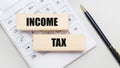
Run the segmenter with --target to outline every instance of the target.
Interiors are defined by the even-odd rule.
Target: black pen
[[[86,9],[82,6],[81,7],[81,8],[83,11],[85,15],[90,22],[91,24],[97,32],[103,41],[106,45],[108,49],[109,49],[111,53],[114,57],[120,66],[120,57],[118,53],[113,47],[106,37],[102,31],[96,23],[92,17]]]

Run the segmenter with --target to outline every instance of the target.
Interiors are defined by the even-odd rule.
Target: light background
[[[93,37],[97,42],[97,44],[96,48],[95,48],[83,56],[81,57],[77,60],[66,67],[67,68],[119,68],[119,66],[116,61],[110,53],[108,49],[106,47],[104,43],[103,43],[98,35],[93,28],[84,15],[80,8],[80,4],[82,4],[91,14],[96,21],[97,23],[105,34],[112,44],[113,46],[119,50],[120,50],[120,6],[120,0],[68,0],[68,1],[73,9],[74,9],[79,18],[85,23],[85,27],[86,26]],[[0,68],[28,68],[27,64],[24,61],[16,49],[13,45],[11,41],[9,39],[7,35],[4,31],[0,25]]]

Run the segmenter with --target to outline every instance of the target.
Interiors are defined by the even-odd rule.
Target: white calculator
[[[20,54],[21,54],[23,58],[29,66],[31,68],[63,68],[67,65],[71,63],[73,61],[78,58],[82,55],[90,50],[95,47],[96,43],[95,42],[91,37],[85,27],[80,19],[78,18],[77,17],[69,5],[66,0],[19,0],[14,4],[9,6],[7,9],[3,9],[3,11],[1,11],[0,18],[0,23],[7,34],[10,38],[12,42],[13,42],[15,46],[18,50]],[[40,32],[27,31],[29,32],[20,31],[16,30],[16,14],[21,14],[19,13],[24,14],[35,14],[48,13],[52,14],[63,13],[69,14],[69,33],[72,34],[84,34],[86,36],[86,40],[85,51],[83,52],[50,52],[37,52],[32,50],[32,34],[36,33],[41,34],[48,34],[52,33],[57,34],[61,34],[65,33],[60,31],[58,32]]]

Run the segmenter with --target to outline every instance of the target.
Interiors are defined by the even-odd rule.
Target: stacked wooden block
[[[16,19],[17,25],[17,30],[24,31],[67,31],[69,30],[68,21],[68,16],[65,14],[19,14],[15,17],[17,17],[17,21]],[[85,46],[85,39],[84,35],[79,34],[75,35],[67,34],[33,34],[33,50],[38,51],[83,51]]]

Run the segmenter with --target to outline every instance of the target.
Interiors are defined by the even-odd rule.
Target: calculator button
[[[43,6],[49,1],[47,0],[35,0],[36,2],[37,4],[38,2],[39,7]]]
[[[32,41],[28,35],[23,34],[17,38],[18,44],[25,46],[24,45],[31,42]]]
[[[47,0],[39,0],[40,3],[43,3]]]
[[[72,15],[70,15],[68,21],[69,21],[69,25],[70,24],[75,21],[75,17]]]
[[[9,30],[10,29],[16,25],[15,21],[15,17],[11,16],[12,17],[7,18],[5,22],[6,27],[8,28],[9,26]]]
[[[13,36],[16,37],[20,36],[21,32],[17,30],[16,29],[15,27],[10,30],[10,31]]]
[[[25,51],[28,55],[29,54],[33,52],[32,47],[33,46],[29,43],[27,44],[24,46],[23,45],[24,53]]]
[[[35,4],[33,3],[35,2],[33,2],[29,3],[26,7],[26,9],[28,13],[34,11],[36,8]]]
[[[36,52],[33,52],[33,53],[29,55],[29,57],[32,61],[36,61],[34,60],[40,58],[40,54]]]
[[[26,12],[22,9],[21,9],[16,12],[14,13],[17,14],[25,13]]]
[[[42,13],[38,10],[33,13],[36,14]]]
[[[56,7],[60,7],[59,8],[65,5],[64,1],[62,0],[53,0]]]
[[[71,35],[72,34],[79,34],[83,33],[82,30],[79,25],[75,24],[77,25],[72,26],[69,31]]]
[[[23,31],[22,33],[26,34],[29,38],[30,39],[32,39],[32,31]]]
[[[45,13],[53,13],[54,11],[54,9],[52,5],[50,4],[46,5],[44,8],[43,6],[42,12]]]
[[[70,11],[68,7],[66,6],[65,6],[61,8],[59,12],[61,13],[65,13],[70,14]]]

